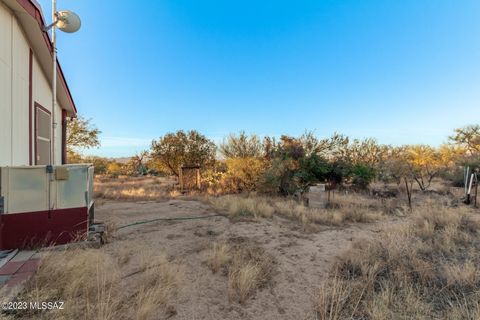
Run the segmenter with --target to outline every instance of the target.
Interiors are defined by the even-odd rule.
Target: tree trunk
[[[407,178],[404,178],[404,180],[406,188],[407,195],[408,199],[408,203],[410,211],[412,211],[411,193],[412,192],[411,187],[411,186],[409,187],[408,183]]]

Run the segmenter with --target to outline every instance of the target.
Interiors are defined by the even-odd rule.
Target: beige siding
[[[33,101],[38,103],[51,112],[52,95],[51,97],[51,86],[44,75],[43,71],[40,66],[37,59],[34,57],[32,70],[33,86]]]
[[[23,165],[28,165],[30,161],[29,156],[29,148],[30,144],[29,129],[29,66],[30,46],[18,22],[10,10],[0,3],[0,166]],[[32,101],[40,104],[51,112],[52,97],[51,86],[37,60],[34,53],[32,68]],[[54,164],[60,164],[62,156],[61,144],[62,140],[62,106],[56,105],[55,116],[57,127],[55,131],[55,155]],[[34,141],[34,109],[32,105],[32,136],[30,140]],[[32,150],[32,156],[36,152]]]
[[[28,43],[19,26],[16,22],[13,23],[12,42],[13,59],[12,90],[12,164],[17,165],[29,165],[29,60],[30,50]]]
[[[0,165],[6,165],[11,163],[11,104],[11,90],[12,92],[11,81],[12,74],[11,70],[12,56],[12,43],[11,39],[12,35],[12,17],[9,11],[0,3],[0,40],[0,68],[0,125]]]
[[[62,162],[62,130],[62,109],[59,104],[57,104],[56,113],[55,112],[56,124],[57,124],[55,132],[55,155],[54,153],[55,159],[55,164],[61,164]]]

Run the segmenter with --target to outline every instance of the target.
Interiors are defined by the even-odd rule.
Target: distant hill
[[[108,158],[108,160],[113,161],[115,161],[119,163],[125,164],[132,158],[130,157],[120,157],[118,158]]]

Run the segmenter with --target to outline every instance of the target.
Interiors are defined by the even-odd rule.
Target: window
[[[37,103],[35,103],[35,164],[40,165],[45,165],[50,164],[51,148],[51,115],[49,111]]]

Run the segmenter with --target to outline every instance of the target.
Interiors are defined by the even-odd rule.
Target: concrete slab
[[[0,286],[4,285],[10,278],[12,276],[8,275],[2,275],[4,276],[0,276]]]
[[[20,251],[0,268],[0,303],[11,301],[22,291],[26,282],[32,277],[39,266],[41,261],[36,251]]]
[[[37,259],[41,259],[42,257],[42,253],[40,252],[36,252],[31,258],[32,260]]]
[[[2,251],[2,253],[0,261],[0,268],[8,262],[18,253],[18,249],[14,249],[16,250],[12,250]]]
[[[9,261],[13,262],[26,261],[30,259],[36,252],[37,251],[20,251]]]

